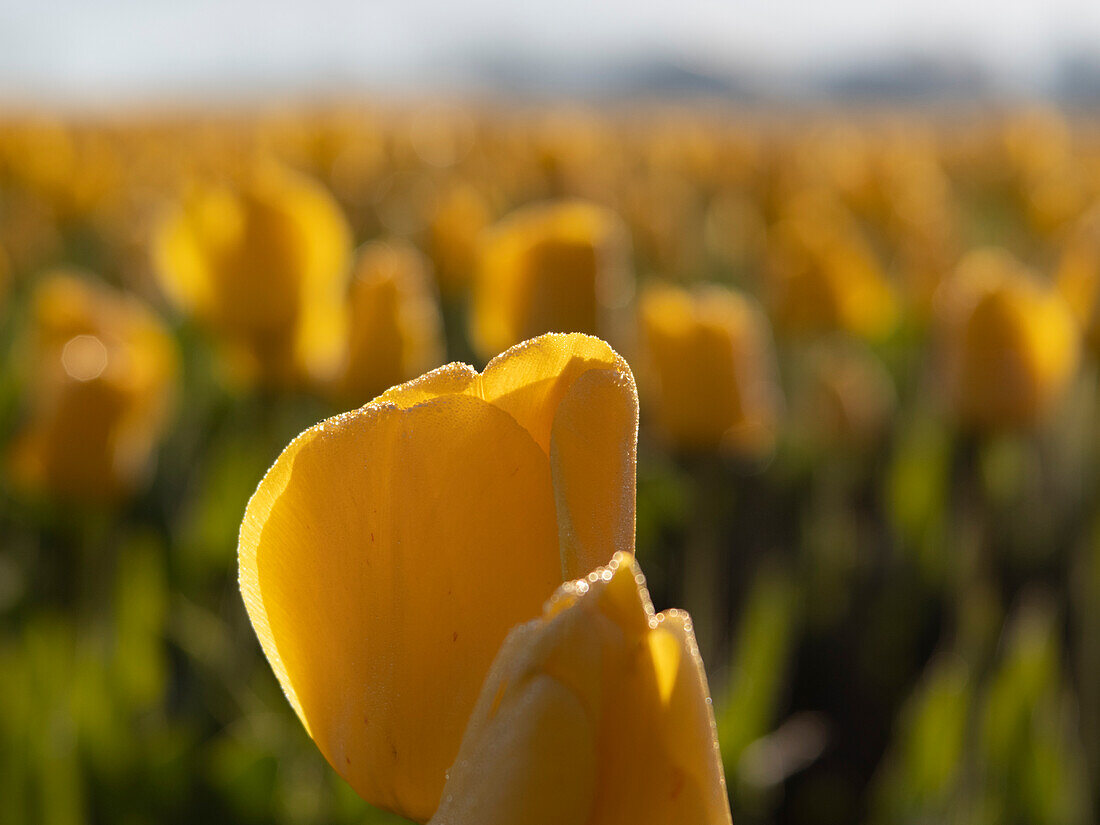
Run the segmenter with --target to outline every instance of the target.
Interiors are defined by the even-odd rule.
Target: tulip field
[[[426,101],[88,111],[10,110],[0,117],[0,824],[197,823],[512,825],[771,825],[1090,825],[1100,813],[1100,121],[1092,113],[1036,106],[738,108],[712,103],[586,105]]]

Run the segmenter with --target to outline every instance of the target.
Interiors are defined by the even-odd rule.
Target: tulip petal
[[[634,381],[628,365],[608,344],[598,338],[577,333],[569,334],[550,333],[517,345],[490,361],[481,377],[481,394],[486,400],[505,410],[525,428],[544,451],[549,453],[551,432],[559,404],[572,384],[583,373],[592,369],[609,369],[621,373],[632,390]]]
[[[506,825],[539,821],[548,806],[559,804],[560,822],[593,825],[660,825],[683,822],[701,825],[729,825],[730,816],[714,722],[702,664],[687,615],[677,610],[654,616],[640,571],[631,556],[617,553],[611,564],[561,588],[545,609],[542,617],[515,629],[502,647],[487,678],[432,825]],[[550,773],[559,778],[556,787],[545,780]],[[495,788],[499,778],[507,781],[509,788]]]
[[[371,404],[392,404],[404,409],[446,395],[467,393],[479,377],[476,371],[467,364],[455,362],[439,367],[417,378],[392,388],[374,399]],[[479,395],[473,391],[472,395]]]
[[[468,364],[448,364],[380,395],[374,403],[392,403],[405,408],[442,395],[461,393],[479,397],[510,413],[549,454],[557,507],[563,581],[576,578],[606,562],[614,552],[634,552],[638,412],[637,392],[629,366],[606,342],[588,335],[551,333],[516,346],[494,359],[479,376]]]
[[[566,334],[549,333],[514,346],[492,360],[480,375],[467,364],[453,363],[440,367],[418,378],[391,389],[376,398],[373,403],[391,403],[406,408],[441,395],[464,393],[481,398],[509,413],[549,455],[551,432],[559,405],[575,381],[588,370],[612,370],[622,377],[625,392],[636,394],[633,376],[627,363],[605,342],[595,337],[577,333]],[[637,421],[617,419],[633,431],[632,437],[636,439]]]
[[[431,822],[436,824],[478,822],[522,823],[526,825],[586,825],[592,804],[596,772],[595,732],[586,710],[573,692],[550,676],[537,676],[525,687],[525,700],[508,704],[493,720],[495,736],[484,750],[470,755],[466,762],[477,765],[481,779],[465,786],[465,794],[445,796],[440,810]],[[517,815],[511,819],[481,818],[485,811],[514,811]],[[529,759],[517,759],[517,755],[526,753],[532,741],[540,744]]]
[[[609,551],[633,553],[635,535],[636,457],[638,410],[637,394],[627,374],[613,370],[600,369],[587,371],[574,382],[559,405],[552,427],[550,458],[557,507],[563,578],[577,578],[605,562]]]
[[[433,813],[484,676],[508,629],[532,616],[561,580],[549,463],[525,430],[501,410],[471,395],[446,395],[410,408],[373,404],[315,426],[290,445],[266,476],[249,505],[240,535],[240,585],[258,637],[292,705],[328,760],[366,800],[422,821]]]
[[[713,728],[714,724],[704,667],[693,632],[690,616],[683,610],[669,610],[657,615],[658,626],[651,635],[651,652],[653,656],[660,698],[665,705],[663,738],[670,759],[684,766],[685,781],[694,784],[693,794],[703,801],[710,795],[710,802],[717,805],[713,770],[722,771],[720,751],[716,734],[710,741],[711,748],[699,747],[698,741],[686,732]]]
[[[508,412],[550,456],[558,516],[563,580],[573,579],[606,562],[615,551],[632,553],[634,544],[638,415],[637,392],[629,365],[599,338],[574,333],[545,335],[513,347],[492,361],[480,376],[466,364],[449,364],[382,394],[376,401],[407,407],[445,394],[462,393],[479,397]]]

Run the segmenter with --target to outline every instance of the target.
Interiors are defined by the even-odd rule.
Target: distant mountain
[[[677,99],[703,97],[749,103],[772,100],[823,99],[845,101],[882,100],[972,100],[993,97],[1001,90],[991,71],[976,61],[960,57],[898,56],[870,62],[852,63],[832,70],[776,73],[742,67],[732,68],[695,65],[665,55],[645,53],[594,60],[571,60],[496,49],[452,58],[447,73],[451,79],[486,91],[519,96],[553,96],[595,98],[634,98],[643,97]]]
[[[1100,53],[1095,52],[1077,51],[1063,56],[1055,68],[1052,92],[1053,96],[1065,102],[1081,105],[1100,105]]]
[[[702,96],[748,102],[757,101],[763,96],[769,85],[763,78],[754,77],[750,73],[729,71],[722,73],[685,64],[671,59],[638,57],[612,65],[603,73],[605,81],[604,94],[611,96],[634,97],[645,96],[678,98]]]
[[[522,96],[556,96],[590,98],[626,98],[649,97],[677,99],[695,97],[705,97],[750,102],[774,95],[773,85],[764,75],[738,70],[719,70],[693,65],[665,55],[644,53],[596,60],[572,59],[497,49],[479,50],[476,54],[454,56],[448,59],[447,75],[462,84],[493,92]]]
[[[997,82],[984,66],[970,58],[911,55],[852,65],[824,77],[816,86],[824,96],[844,100],[898,100],[911,101],[934,100],[967,100],[984,99],[995,95],[999,90]]]

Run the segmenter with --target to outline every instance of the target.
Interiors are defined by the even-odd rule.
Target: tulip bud
[[[440,288],[444,294],[451,295],[461,292],[468,286],[473,277],[476,259],[478,238],[490,221],[490,210],[485,198],[476,188],[468,184],[456,184],[442,194],[429,219],[428,252],[432,259]]]
[[[344,339],[343,301],[351,234],[337,204],[320,185],[292,171],[267,164],[236,183],[194,184],[175,213],[163,222],[156,235],[155,250],[162,287],[174,303],[216,332],[226,345],[240,377],[287,384],[301,378],[323,379],[336,368]]]
[[[1076,225],[1064,244],[1057,268],[1055,279],[1059,293],[1061,293],[1083,332],[1085,340],[1093,351],[1100,352],[1100,209],[1094,209],[1085,215]]]
[[[464,364],[450,364],[393,389],[359,409],[321,423],[295,438],[268,472],[248,505],[239,538],[240,587],[254,628],[289,701],[329,762],[367,801],[424,822],[434,812],[485,675],[501,642],[514,625],[533,618],[558,585],[606,562],[616,550],[633,551],[637,398],[628,365],[603,342],[583,335],[547,335],[516,347],[493,360],[480,375]]]
[[[163,431],[173,398],[178,367],[178,351],[160,321],[137,299],[91,283],[75,275],[57,273],[40,282],[34,294],[30,362],[32,366],[28,418],[15,443],[10,466],[16,484],[27,489],[85,501],[110,500],[134,491],[148,473],[154,447]]]
[[[58,119],[33,116],[9,124],[6,140],[0,141],[0,172],[7,171],[14,179],[17,189],[46,205],[54,218],[63,221],[91,216],[111,196],[118,192],[121,163],[113,144],[105,135],[93,129],[78,127]]]
[[[824,196],[806,193],[791,204],[785,217],[770,231],[769,276],[768,289],[772,312],[778,326],[796,333],[811,333],[839,330],[870,338],[882,337],[892,330],[898,317],[894,293],[874,253],[862,236],[852,217],[839,204]]]
[[[562,586],[536,619],[511,631],[486,679],[446,785],[443,802],[431,825],[662,825],[669,823],[720,825],[731,821],[715,726],[705,674],[687,613],[670,610],[655,616],[640,570],[631,556],[617,553],[608,566]]]
[[[1059,402],[1077,369],[1079,353],[1079,333],[1070,310],[1060,295],[1038,282],[1008,254],[999,250],[982,250],[967,255],[937,297],[937,312],[944,353],[944,389],[959,420],[981,428],[1020,428],[1034,425]]]
[[[500,351],[520,341],[549,331],[596,333],[606,326],[610,309],[621,303],[628,288],[628,250],[625,230],[615,215],[597,206],[578,200],[531,205],[516,211],[490,229],[482,242],[475,281],[471,321],[471,338],[476,350],[484,356]]]
[[[1062,114],[1051,108],[1020,112],[1004,129],[1003,136],[1008,164],[1013,176],[1015,204],[1035,235],[1048,237],[1060,233],[1069,222],[1083,211],[1091,196],[1084,172],[1073,153],[1073,137],[1071,125]]]
[[[367,245],[360,251],[349,292],[349,347],[340,382],[340,396],[359,406],[388,388],[438,365],[443,357],[442,326],[427,259],[412,246],[403,242],[376,242]]]
[[[770,331],[766,318],[750,298],[718,286],[701,287],[692,292],[666,286],[652,287],[643,293],[639,309],[641,342],[644,352],[643,388],[651,401],[657,430],[672,446],[689,451],[723,449],[737,453],[757,456],[772,449],[776,432],[780,393]]]

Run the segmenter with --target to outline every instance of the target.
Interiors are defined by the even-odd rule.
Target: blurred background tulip
[[[1093,208],[1081,217],[1068,234],[1057,263],[1055,282],[1067,305],[1079,323],[1085,341],[1092,352],[1100,352],[1100,333],[1098,311],[1100,307],[1100,210]]]
[[[580,200],[531,205],[511,214],[487,231],[483,238],[477,268],[471,312],[471,339],[483,359],[523,340],[548,332],[580,332],[610,336],[611,314],[629,296],[629,247],[624,230],[615,214]]]
[[[343,300],[350,249],[349,229],[332,197],[314,181],[273,164],[261,163],[235,180],[190,185],[179,208],[159,226],[155,244],[160,281],[167,295],[180,309],[211,328],[228,345],[232,372],[243,378],[285,383],[328,377],[336,367],[346,321]]]
[[[413,246],[403,242],[379,242],[365,245],[358,253],[349,290],[349,337],[347,353],[340,381],[340,396],[353,406],[361,405],[393,386],[439,365],[443,359],[442,324],[428,259]]]
[[[839,203],[822,193],[805,192],[794,198],[773,230],[768,273],[768,290],[774,314],[781,328],[795,332],[810,333],[826,330],[841,330],[872,338],[888,334],[896,321],[896,299],[880,263],[853,220]]]
[[[943,385],[954,413],[965,423],[988,429],[1024,427],[1036,424],[1061,401],[1078,366],[1080,333],[1066,302],[1054,289],[1039,283],[1017,262],[1002,250],[978,250],[963,260],[951,280],[944,284],[938,297],[938,318],[943,338]]]
[[[781,397],[770,331],[766,318],[750,298],[716,286],[706,286],[690,291],[656,285],[642,293],[639,304],[640,339],[644,349],[643,394],[650,403],[657,433],[673,447],[688,452],[722,450],[753,456],[770,451],[776,435]]]
[[[178,358],[174,342],[161,321],[136,298],[95,283],[88,275],[60,272],[46,276],[34,290],[30,336],[26,342],[28,391],[24,422],[11,450],[10,467],[14,483],[29,490],[81,501],[110,500],[134,491],[148,479],[151,459],[168,422],[176,392]]]
[[[482,231],[490,224],[490,208],[484,193],[471,183],[455,182],[442,193],[429,218],[429,233],[427,247],[434,265],[440,288],[446,295],[454,295],[468,288],[474,276],[478,244]]]

